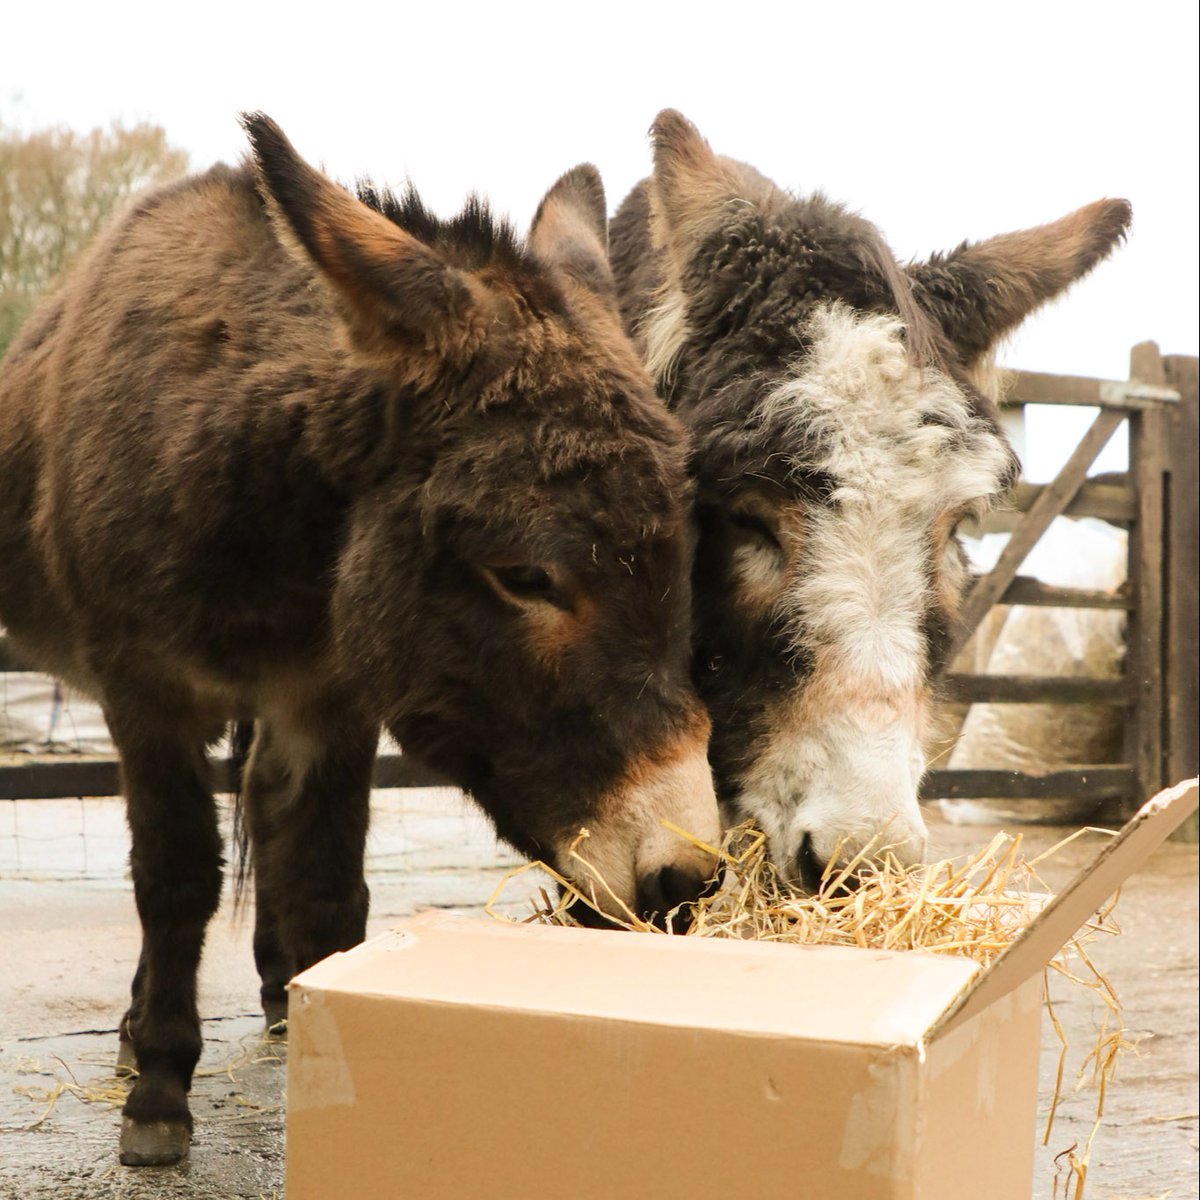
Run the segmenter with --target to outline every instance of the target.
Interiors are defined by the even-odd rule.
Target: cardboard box
[[[986,971],[969,960],[929,955],[561,929],[428,914],[301,974],[291,985],[289,1017],[287,1200],[441,1200],[536,1200],[550,1196],[594,1200],[796,1197],[1010,1200],[1031,1195],[1043,966],[1154,848],[1197,806],[1193,780],[1154,798]]]

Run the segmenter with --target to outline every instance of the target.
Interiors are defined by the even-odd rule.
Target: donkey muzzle
[[[577,902],[571,911],[584,924],[632,924],[635,918],[678,931],[689,923],[678,910],[698,900],[712,884],[717,872],[717,860],[712,848],[719,843],[720,823],[704,737],[662,756],[636,763],[621,786],[600,806],[586,836],[558,855],[560,868],[589,903]]]

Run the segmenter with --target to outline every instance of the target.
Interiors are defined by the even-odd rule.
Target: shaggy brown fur
[[[681,429],[662,408],[620,326],[604,251],[603,191],[592,167],[576,168],[550,190],[526,247],[476,201],[447,223],[432,216],[412,191],[398,198],[365,185],[357,198],[310,168],[266,117],[247,118],[253,164],[211,171],[140,199],[94,246],[13,344],[0,374],[0,618],[31,660],[100,697],[122,758],[143,950],[123,1031],[140,1071],[124,1112],[123,1162],[167,1162],[187,1151],[189,1081],[201,1046],[193,983],[207,921],[219,901],[221,848],[204,751],[231,718],[257,719],[245,790],[257,868],[257,954],[267,1009],[277,1017],[292,971],[362,938],[368,903],[361,870],[370,773],[379,724],[479,801],[513,845],[573,873],[564,851],[584,824],[624,903],[658,912],[695,896],[713,865],[705,852],[666,839],[663,816],[708,837],[718,832],[711,783],[684,764],[703,764],[708,726],[689,679],[691,520]]]

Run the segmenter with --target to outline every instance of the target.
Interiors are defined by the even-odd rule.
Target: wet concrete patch
[[[263,1041],[261,1016],[247,1015],[204,1022],[205,1047],[190,1101],[196,1124],[190,1160],[175,1166],[132,1170],[117,1163],[119,1108],[127,1083],[115,1077],[116,1029],[8,1042],[0,1059],[0,1196],[33,1200],[130,1200],[136,1197],[261,1199],[282,1196],[284,1141],[283,1116],[286,1046]]]

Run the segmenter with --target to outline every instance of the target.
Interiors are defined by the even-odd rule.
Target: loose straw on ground
[[[127,1098],[130,1084],[138,1072],[130,1069],[121,1074],[106,1074],[81,1082],[67,1063],[56,1054],[53,1059],[69,1077],[69,1081],[59,1078],[53,1068],[46,1068],[38,1059],[26,1058],[19,1061],[16,1070],[17,1074],[55,1077],[50,1086],[20,1085],[13,1088],[14,1093],[44,1107],[36,1119],[22,1127],[23,1131],[37,1129],[50,1117],[62,1097],[68,1095],[86,1104],[101,1104],[111,1108],[122,1107]],[[278,1044],[257,1034],[243,1040],[242,1048],[218,1065],[197,1069],[194,1074],[196,1078],[224,1076],[232,1083],[238,1082],[235,1072],[252,1065],[282,1062]],[[230,1096],[238,1107],[248,1111],[245,1115],[259,1116],[280,1110],[281,1105],[263,1106],[239,1093]],[[82,1066],[108,1065],[110,1058],[106,1055],[101,1058],[79,1060]]]
[[[884,848],[869,844],[843,864],[836,854],[813,895],[798,894],[783,881],[768,855],[764,835],[747,824],[729,831],[720,847],[712,847],[664,821],[676,834],[716,855],[724,869],[720,890],[694,904],[686,915],[668,914],[667,925],[686,926],[687,936],[753,939],[801,945],[827,945],[965,956],[987,967],[1026,927],[1041,908],[1049,891],[1036,867],[1087,830],[1081,830],[1030,861],[1021,856],[1021,835],[997,834],[987,846],[968,858],[904,867]],[[1048,966],[1073,984],[1093,992],[1105,1007],[1095,1046],[1079,1069],[1079,1084],[1090,1081],[1097,1090],[1095,1124],[1081,1153],[1076,1144],[1056,1157],[1054,1199],[1082,1200],[1092,1142],[1100,1124],[1106,1095],[1124,1039],[1120,1003],[1111,985],[1084,949],[1097,935],[1120,932],[1112,915],[1115,898],[1072,939]],[[559,885],[560,896],[553,900],[543,887],[524,922],[571,926],[578,924],[569,911],[574,904],[610,909],[609,921],[634,931],[662,934],[663,930],[641,919],[620,902],[585,855],[587,832],[582,830],[569,853],[582,886],[540,862],[510,870],[492,895],[486,910],[500,920],[512,920],[495,907],[512,880],[530,870],[542,870]],[[1065,1034],[1051,1001],[1047,974],[1046,1009],[1061,1046],[1055,1087],[1042,1143],[1047,1145],[1062,1094],[1068,1045]]]

